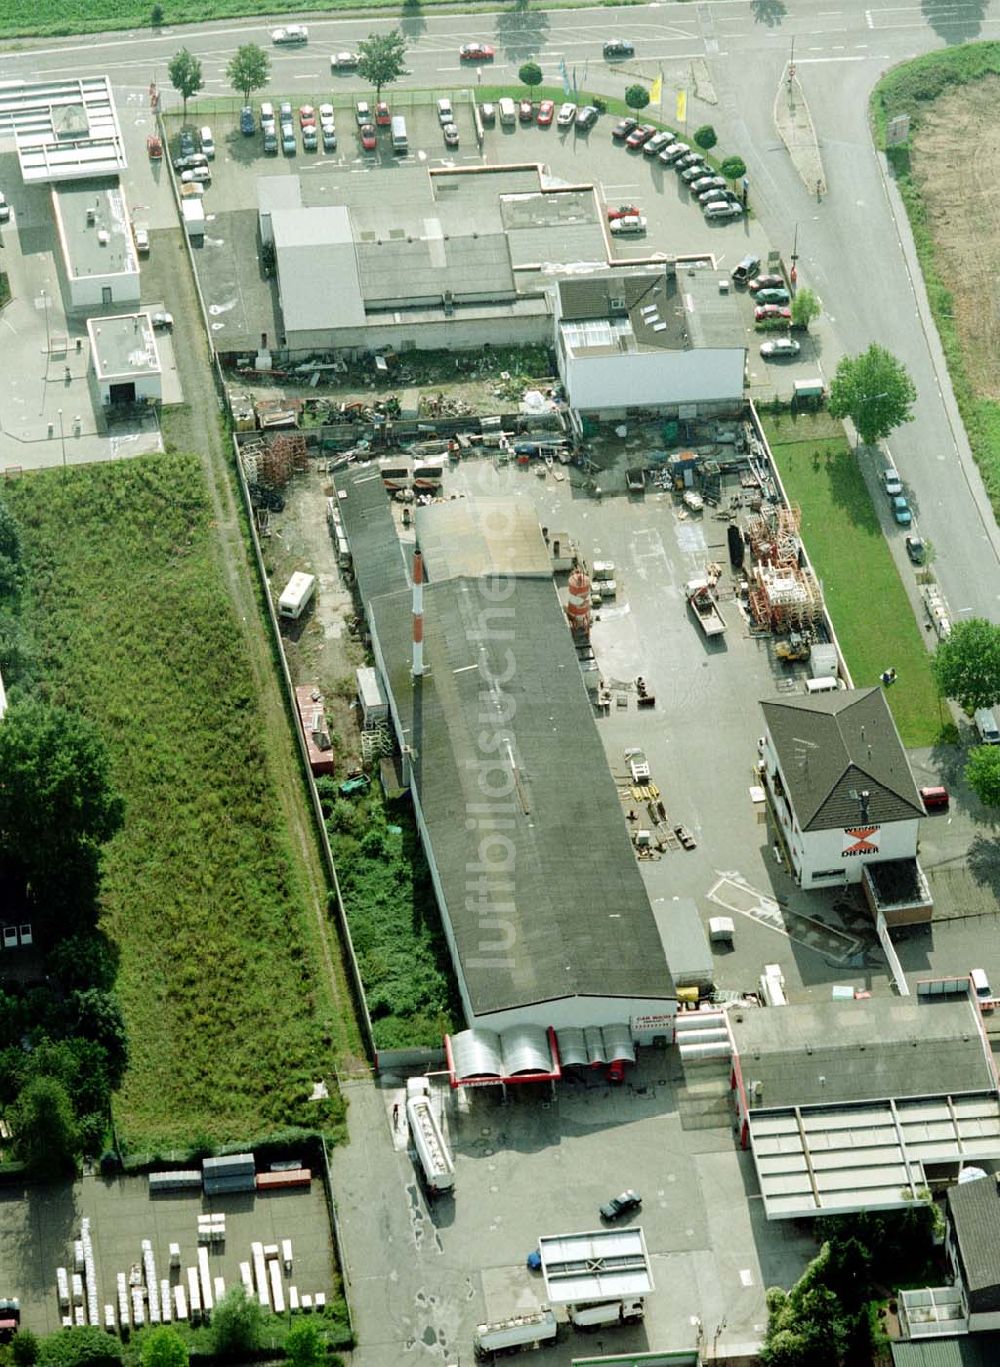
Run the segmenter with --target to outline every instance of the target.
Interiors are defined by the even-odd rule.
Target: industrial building
[[[605,421],[623,420],[640,412],[705,416],[737,413],[743,400],[746,347],[733,344],[742,332],[736,300],[719,283],[727,278],[707,268],[707,261],[574,273],[555,284],[555,348],[558,367],[572,411],[582,416]]]
[[[925,814],[904,750],[882,690],[875,688],[845,690],[834,688],[827,692],[761,702],[766,731],[760,742],[761,767],[771,804],[795,876],[803,888],[821,888],[862,882],[874,913],[882,910],[889,925],[930,919],[931,905],[927,884],[916,860],[919,823]]]
[[[956,995],[866,999],[747,1009],[727,1014],[732,1048],[731,1088],[743,1145],[751,1147],[767,1219],[791,1219],[856,1211],[899,1209],[926,1198],[932,1177],[955,1177],[963,1163],[1000,1159],[1000,1095],[978,1004],[966,991]]]
[[[59,78],[47,81],[0,81],[0,134],[13,133],[23,183],[54,183],[119,175],[127,166],[125,148],[109,78],[105,76]]]
[[[122,403],[157,402],[162,399],[162,369],[154,331],[148,313],[139,312],[118,316],[89,318],[87,322],[93,368],[100,401],[105,407]]]
[[[123,191],[115,179],[77,181],[54,186],[52,192],[53,212],[59,239],[66,287],[64,297],[67,310],[87,312],[115,307],[131,308],[138,305],[140,297],[139,263]]]
[[[337,476],[338,505],[350,546],[377,667],[384,686],[469,1026],[502,1033],[523,1028],[601,1027],[669,1016],[676,1010],[676,996],[661,938],[625,826],[539,525],[522,501],[497,499],[417,508],[416,537],[427,550],[428,581],[414,594],[408,570],[414,548],[403,551],[377,467],[354,467]],[[536,1046],[537,1068],[552,1071],[543,1033]],[[483,1056],[482,1037],[472,1051]]]

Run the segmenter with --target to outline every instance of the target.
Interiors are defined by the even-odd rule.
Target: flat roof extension
[[[87,324],[90,341],[90,349],[98,379],[102,381],[134,379],[138,376],[161,373],[161,365],[153,329],[148,313],[141,313],[88,319]]]
[[[138,273],[138,262],[123,193],[116,180],[82,180],[53,186],[52,195],[67,274],[72,280]]]

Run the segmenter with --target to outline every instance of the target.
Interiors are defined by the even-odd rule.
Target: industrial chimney
[[[422,555],[418,545],[414,550],[413,573],[413,596],[412,607],[413,629],[413,649],[412,672],[414,679],[422,676],[424,671],[423,656],[423,572]]]

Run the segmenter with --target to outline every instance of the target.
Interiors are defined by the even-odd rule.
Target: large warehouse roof
[[[271,221],[283,318],[287,332],[361,326],[366,321],[352,229],[347,209],[341,206],[330,206],[324,209],[299,208],[271,210]]]
[[[12,81],[0,83],[0,132],[13,131],[24,183],[44,183],[116,175],[127,168],[127,160],[110,81],[106,75],[43,81]]]
[[[761,705],[801,829],[813,831],[849,827],[861,821],[875,825],[925,816],[905,752],[881,688],[831,692],[776,701],[764,701]]]
[[[552,581],[520,577],[507,585],[500,603],[483,589],[494,581],[459,578],[427,585],[424,592],[426,674],[415,686],[411,676],[411,606],[409,593],[389,594],[370,603],[370,623],[406,742],[412,749],[412,783],[428,831],[432,860],[443,891],[473,1014],[479,1015],[576,995],[665,999],[674,994],[653,915],[621,815],[620,802],[593,719],[576,655]]]

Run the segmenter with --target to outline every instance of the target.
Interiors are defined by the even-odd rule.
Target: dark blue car
[[[245,106],[241,109],[240,116],[240,129],[241,133],[248,136],[252,136],[255,132],[255,121],[253,111],[250,106]]]

